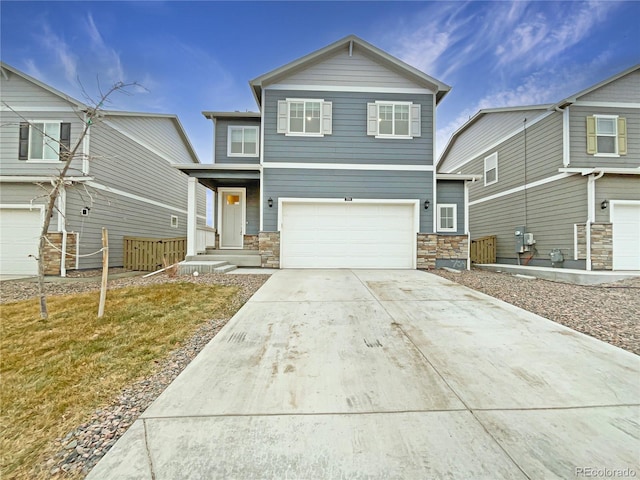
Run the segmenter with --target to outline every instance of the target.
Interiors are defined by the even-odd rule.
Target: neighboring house
[[[502,263],[553,266],[591,270],[640,270],[640,64],[583,91],[552,105],[481,110],[453,135],[438,161],[438,172],[482,175],[484,180],[469,187],[471,238],[497,235],[497,262]]]
[[[95,268],[102,266],[102,255],[85,256],[101,249],[102,226],[109,230],[109,266],[123,266],[123,236],[150,237],[185,237],[187,228],[187,177],[172,167],[172,163],[199,164],[198,159],[177,117],[170,115],[104,111],[101,119],[93,125],[81,148],[81,155],[73,160],[51,221],[46,272],[56,274],[71,269]],[[1,126],[0,131],[0,273],[5,274],[36,274],[38,244],[51,178],[58,175],[61,164],[58,153],[59,142],[73,146],[82,131],[84,112],[87,106],[2,62],[0,69]],[[195,194],[204,216],[205,192],[203,188]],[[58,251],[63,245],[68,254],[66,258]],[[198,222],[203,224],[207,221],[203,216]]]
[[[261,266],[281,268],[428,268],[445,265],[467,267],[468,245],[464,200],[467,176],[446,176],[436,185],[434,166],[435,110],[450,87],[354,36],[350,36],[252,80],[250,86],[261,112],[202,112],[215,123],[214,165],[178,166],[181,170],[216,192],[217,247],[230,254],[239,249],[254,251]],[[193,255],[201,248],[192,240],[188,251]],[[195,238],[196,232],[191,230],[188,238]]]

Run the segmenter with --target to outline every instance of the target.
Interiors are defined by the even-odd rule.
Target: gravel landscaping
[[[594,286],[580,286],[541,280],[523,279],[508,274],[474,270],[457,273],[439,270],[433,273],[492,296],[634,353],[640,354],[640,330],[638,326],[640,307],[640,277],[606,285]],[[55,442],[57,453],[41,467],[53,477],[70,473],[74,477],[84,477],[135,420],[176,377],[227,322],[230,318],[216,318],[210,320],[198,330],[188,343],[172,353],[169,358],[157,365],[156,373],[127,387],[111,404],[94,411],[88,421]],[[202,284],[238,285],[242,290],[235,300],[240,308],[267,279],[268,275],[213,275],[171,277],[162,274],[147,278],[140,275],[131,276],[121,271],[112,271],[125,277],[110,280],[109,289],[122,287],[184,281]],[[47,295],[59,295],[99,290],[99,279],[86,272],[75,275],[78,279],[70,281],[60,280],[47,282]],[[32,281],[10,281],[1,283],[1,302],[7,302],[31,298],[37,295],[37,284]]]

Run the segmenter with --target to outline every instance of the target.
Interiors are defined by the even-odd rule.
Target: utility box
[[[517,226],[514,233],[515,241],[515,253],[521,253],[525,252],[525,242],[526,226]]]
[[[564,257],[560,249],[554,249],[549,253],[552,266],[553,267],[563,267]]]
[[[524,241],[525,249],[528,250],[527,246],[528,247],[529,245],[529,247],[535,244],[536,242],[534,238],[532,233],[525,233],[524,237]]]

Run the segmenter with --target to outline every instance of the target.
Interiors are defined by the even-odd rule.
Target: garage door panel
[[[35,210],[11,208],[1,208],[0,213],[0,273],[15,275],[37,275],[37,269],[37,255],[41,224],[41,213],[39,209]]]
[[[613,208],[612,218],[613,228],[613,266],[614,270],[640,270],[640,203],[638,204],[615,204]]]
[[[391,204],[382,202],[378,203],[285,203],[282,208],[281,261],[283,268],[413,268],[415,236],[414,213],[415,206],[411,204]]]

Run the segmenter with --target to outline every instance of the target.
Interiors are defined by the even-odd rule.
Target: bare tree
[[[39,133],[51,143],[57,144],[59,151],[59,158],[63,163],[58,173],[51,180],[51,189],[43,196],[46,200],[46,208],[40,237],[37,257],[38,267],[38,284],[40,311],[41,320],[49,319],[44,285],[45,265],[45,248],[47,241],[47,236],[52,215],[56,207],[56,203],[61,189],[64,185],[66,176],[73,160],[78,157],[86,155],[84,151],[79,153],[84,140],[91,128],[100,120],[103,107],[114,93],[119,92],[126,93],[126,89],[138,83],[132,83],[116,82],[107,92],[100,91],[100,95],[97,101],[92,101],[92,107],[87,107],[83,112],[84,116],[79,116],[82,120],[83,126],[80,134],[73,145],[67,145],[56,138],[51,137],[48,133],[38,128]],[[7,104],[3,102],[6,107],[26,120]],[[31,128],[37,128],[33,123],[29,122]],[[84,97],[90,98],[83,89]],[[61,253],[66,256],[66,251]]]

